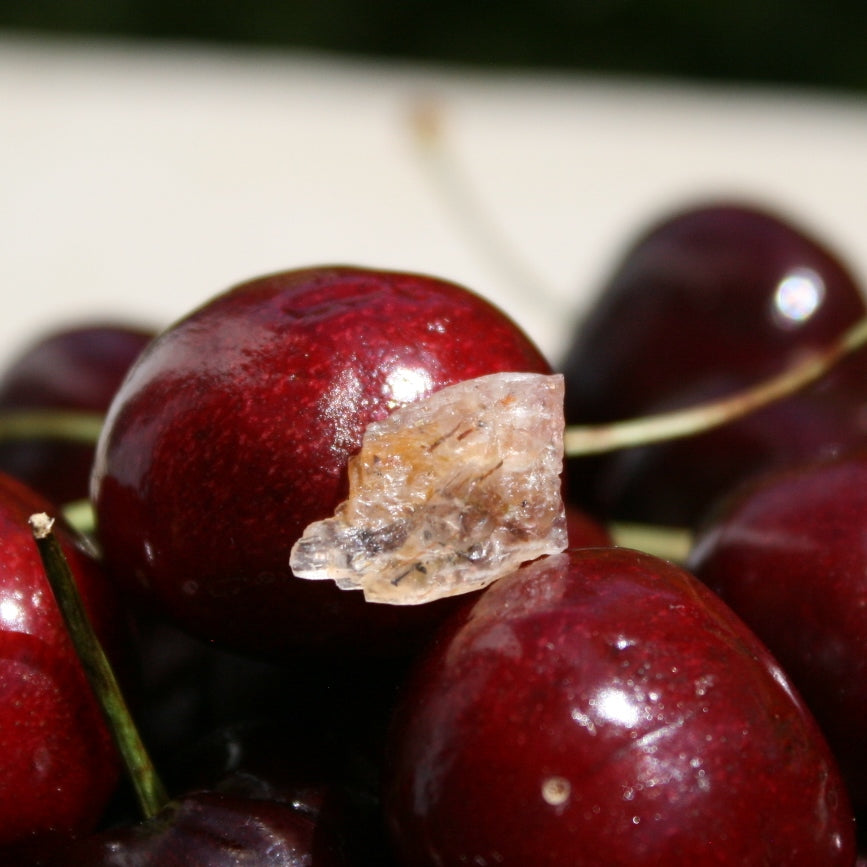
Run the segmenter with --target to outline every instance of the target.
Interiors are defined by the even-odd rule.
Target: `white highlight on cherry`
[[[820,306],[825,296],[825,286],[820,274],[808,268],[797,268],[785,275],[776,288],[773,300],[774,315],[781,323],[796,326],[806,322]]]

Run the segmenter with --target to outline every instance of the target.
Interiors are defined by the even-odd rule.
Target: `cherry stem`
[[[444,129],[444,111],[433,99],[423,99],[414,104],[410,119],[412,132],[419,151],[432,178],[435,189],[443,198],[452,211],[463,223],[464,234],[472,239],[488,260],[515,289],[519,298],[534,298],[554,304],[554,295],[528,264],[519,258],[513,245],[499,228],[493,224],[486,209],[475,194],[472,182],[463,172],[446,145]]]
[[[57,439],[93,445],[97,441],[104,422],[104,416],[100,414],[56,409],[58,410],[5,410],[0,413],[0,441],[32,439]]]
[[[682,527],[620,522],[615,521],[607,526],[615,545],[642,551],[676,563],[685,563],[692,546],[693,534],[688,528]]]
[[[615,423],[583,426],[567,426],[564,437],[565,457],[576,457],[654,443],[699,434],[732,421],[794,393],[827,373],[840,359],[867,344],[867,315],[825,349],[813,354],[780,373],[753,386],[724,398],[684,409]]]
[[[103,712],[116,745],[122,757],[144,817],[152,818],[169,802],[168,795],[139,734],[112,668],[88,616],[65,555],[53,532],[54,519],[43,513],[30,516],[29,522],[48,579],[83,668]]]
[[[92,537],[95,531],[96,523],[94,510],[92,502],[87,498],[64,503],[61,508],[63,519],[81,535],[87,537]]]

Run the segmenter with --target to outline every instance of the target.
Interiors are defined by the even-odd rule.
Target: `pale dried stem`
[[[445,111],[434,98],[419,99],[411,108],[410,127],[424,165],[431,178],[434,188],[451,212],[461,223],[464,237],[469,237],[486,259],[513,288],[518,299],[533,298],[545,304],[555,304],[555,294],[528,263],[518,255],[514,243],[507,238],[500,226],[494,224],[476,189],[448,145],[446,134]]]

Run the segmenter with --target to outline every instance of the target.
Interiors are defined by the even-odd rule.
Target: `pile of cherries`
[[[291,575],[288,552],[309,523],[330,516],[348,493],[347,466],[368,424],[442,386],[505,370],[552,373],[551,363],[504,313],[465,288],[429,276],[330,266],[270,275],[227,290],[160,333],[114,325],[69,329],[40,341],[0,378],[0,861],[20,865],[289,865],[293,867],[584,867],[588,865],[854,865],[858,856],[856,820],[867,805],[867,457],[867,351],[855,352],[814,384],[711,432],[597,457],[569,457],[565,477],[570,549],[525,565],[484,590],[411,607],[366,603],[360,593]],[[826,346],[867,314],[864,295],[838,257],[787,219],[756,206],[712,203],[664,217],[629,248],[557,367],[566,375],[566,424],[603,423],[691,406],[754,384]],[[161,780],[157,802],[143,815],[54,600],[27,519],[37,511],[59,516],[56,534]],[[620,522],[687,529],[693,548],[682,564],[611,541]],[[73,413],[102,412],[95,448],[86,435],[22,427],[21,411],[48,410],[56,421]],[[71,501],[89,502],[94,525],[65,523]]]

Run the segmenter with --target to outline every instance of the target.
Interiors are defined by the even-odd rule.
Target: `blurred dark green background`
[[[474,0],[321,0],[317,2],[281,2],[274,0],[78,0],[6,0],[0,4],[0,29],[37,33],[99,35],[330,50],[365,56],[445,62],[504,68],[566,70],[645,75],[717,81],[804,85],[867,92],[867,0],[727,0],[720,2],[698,0],[535,0],[528,2]]]

